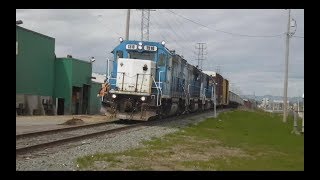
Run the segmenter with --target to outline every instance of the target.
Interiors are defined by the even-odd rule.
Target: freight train
[[[197,67],[190,64],[181,56],[165,47],[165,42],[158,42],[123,40],[121,39],[119,45],[115,47],[111,53],[114,55],[114,59],[107,69],[108,84],[108,88],[103,88],[108,92],[102,93],[102,110],[106,115],[115,117],[122,119],[146,121],[156,117],[163,117],[193,112],[201,110],[205,110],[213,108],[215,102],[218,107],[227,107],[230,101],[234,104],[243,105],[239,96],[229,91],[229,82],[219,74],[210,72],[205,73]],[[228,98],[231,93],[231,99]],[[112,71],[108,70],[112,68]]]

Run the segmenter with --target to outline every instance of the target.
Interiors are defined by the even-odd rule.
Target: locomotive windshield
[[[127,58],[134,59],[138,59],[147,60],[151,60],[153,61],[155,57],[155,52],[142,52],[144,53],[137,52],[131,51],[133,52],[128,52],[128,56],[130,56]]]

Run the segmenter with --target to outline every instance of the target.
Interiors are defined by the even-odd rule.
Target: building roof
[[[55,38],[42,34],[31,30],[25,28],[20,26],[16,25],[16,28],[19,28],[25,31],[27,31],[35,34],[38,35],[51,39],[55,40]]]
[[[91,62],[80,59],[75,58],[71,57],[57,57],[56,60],[68,60],[77,61],[85,63],[91,64]]]

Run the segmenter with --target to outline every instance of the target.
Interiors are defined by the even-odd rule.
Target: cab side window
[[[117,51],[117,61],[118,59],[119,58],[123,58],[123,52],[121,51]]]
[[[166,61],[166,55],[165,54],[161,54],[159,55],[158,66],[164,66]]]

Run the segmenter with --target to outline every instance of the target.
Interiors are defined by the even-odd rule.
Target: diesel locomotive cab
[[[135,41],[122,41],[112,52],[114,55],[114,60],[112,65],[113,69],[110,73],[110,78],[109,82],[111,86],[108,96],[104,98],[105,100],[106,115],[114,116],[120,119],[139,120],[147,120],[151,117],[156,115],[157,104],[159,104],[159,99],[161,90],[156,81],[156,62],[158,49],[157,45],[162,45],[158,43]]]

